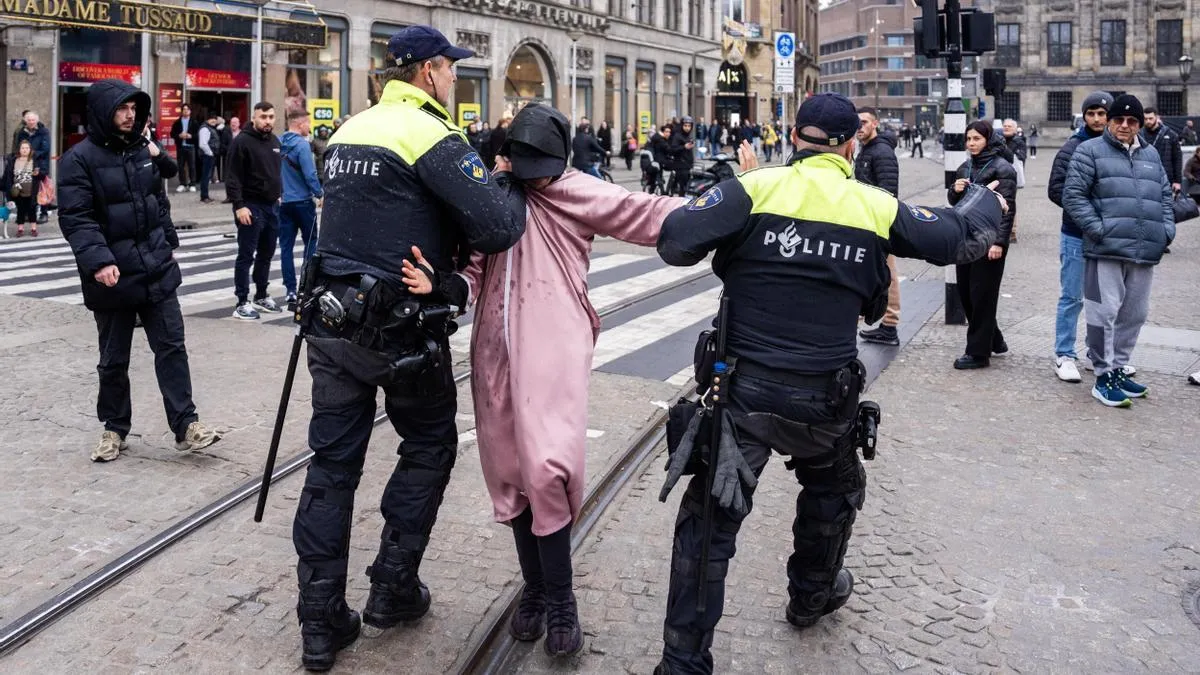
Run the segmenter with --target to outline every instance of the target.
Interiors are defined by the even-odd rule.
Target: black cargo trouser
[[[308,441],[313,453],[293,526],[293,540],[299,560],[298,572],[302,584],[316,578],[345,578],[347,571],[351,524],[355,491],[359,483],[372,430],[378,388],[384,388],[386,414],[402,440],[397,451],[400,458],[382,496],[381,508],[390,542],[411,553],[415,565],[420,563],[456,458],[457,438],[456,422],[457,397],[449,358],[443,357],[440,369],[430,369],[415,380],[393,380],[389,370],[390,356],[334,336],[318,323],[308,339],[307,361],[312,380],[312,412]]]
[[[97,415],[107,430],[116,432],[124,439],[131,429],[131,390],[128,372],[133,335],[135,331],[135,319],[140,316],[150,346],[155,356],[155,369],[168,423],[177,441],[182,439],[189,424],[198,419],[192,398],[189,363],[185,345],[184,324],[177,295],[173,292],[160,302],[115,310],[98,310],[94,312],[99,335],[100,358],[97,369],[99,377],[99,393],[97,401]]]
[[[711,539],[706,614],[697,614],[698,568],[702,543],[705,474],[703,468],[689,483],[681,503],[675,528],[664,635],[663,661],[673,675],[714,672],[711,652],[714,630],[723,612],[726,573],[736,550],[736,538],[744,517],[737,518],[715,504]],[[788,589],[791,598],[827,597],[841,568],[854,521],[865,497],[865,473],[853,446],[844,450],[813,460],[795,459],[794,472],[802,488],[797,499],[793,531],[793,552],[787,563]],[[770,413],[791,421],[810,424],[819,429],[842,427],[855,416],[844,411],[857,409],[858,391],[849,401],[836,408],[829,403],[827,389],[798,387],[734,372],[728,403],[738,428],[738,445],[755,475],[760,475],[771,455],[772,446],[781,453],[802,456],[813,454],[811,448],[789,447],[784,439],[765,439],[743,427],[750,413]],[[744,488],[748,507],[753,508],[753,490]]]

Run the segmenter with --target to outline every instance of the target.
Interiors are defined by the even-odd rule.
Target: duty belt
[[[819,374],[807,374],[767,367],[755,362],[739,358],[737,370],[738,374],[783,385],[811,389],[824,389],[828,387],[831,379],[837,371]]]

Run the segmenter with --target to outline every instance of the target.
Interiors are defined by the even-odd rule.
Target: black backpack
[[[207,124],[204,125],[210,130],[210,134],[208,142],[209,147],[213,155],[219,155],[221,147],[220,131],[214,126]]]

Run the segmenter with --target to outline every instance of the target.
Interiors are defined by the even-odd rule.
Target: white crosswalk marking
[[[601,333],[597,343],[593,360],[593,369],[598,368],[628,353],[646,346],[683,329],[715,313],[721,289],[717,287],[661,309],[643,315],[626,323]]]

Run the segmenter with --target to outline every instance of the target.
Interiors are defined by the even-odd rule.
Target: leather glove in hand
[[[749,510],[742,485],[753,490],[757,485],[757,478],[738,447],[734,432],[734,420],[728,412],[723,412],[720,441],[714,471],[712,496],[717,499],[720,506],[739,518],[748,514]]]
[[[684,472],[689,462],[696,451],[696,437],[705,413],[699,410],[692,417],[675,451],[670,457],[667,468],[667,478],[659,494],[659,502],[665,502],[668,495]]]

